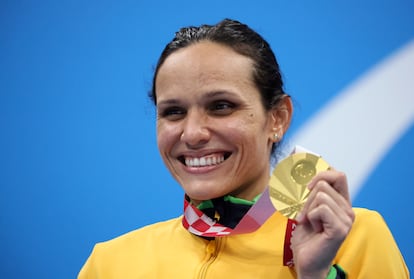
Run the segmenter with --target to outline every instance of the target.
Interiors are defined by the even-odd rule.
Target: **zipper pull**
[[[206,253],[209,255],[213,255],[216,251],[216,241],[215,239],[210,241],[209,242],[206,247]]]

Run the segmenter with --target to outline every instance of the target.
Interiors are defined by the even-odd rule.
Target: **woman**
[[[79,278],[315,278],[409,278],[408,270],[390,232],[380,215],[372,210],[352,209],[345,174],[332,169],[318,173],[309,184],[310,196],[296,220],[296,227],[291,236],[287,229],[292,222],[278,211],[267,211],[271,156],[277,152],[278,145],[289,127],[293,109],[289,96],[285,94],[278,64],[268,43],[258,34],[242,23],[226,19],[213,26],[206,25],[181,29],[163,51],[155,71],[151,96],[157,108],[157,142],[164,163],[186,193],[184,216],[145,227],[96,246],[79,274]],[[288,259],[291,251],[294,259]]]

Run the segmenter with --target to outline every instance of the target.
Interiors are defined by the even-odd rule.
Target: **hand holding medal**
[[[285,216],[288,217],[285,236],[283,264],[292,267],[297,264],[301,266],[297,270],[306,270],[310,269],[313,273],[312,267],[316,265],[324,266],[321,262],[326,262],[326,270],[322,269],[322,273],[327,271],[338,249],[351,227],[354,217],[350,204],[346,181],[338,172],[334,171],[323,174],[321,173],[331,169],[328,163],[324,161],[321,157],[310,153],[295,153],[282,160],[275,168],[272,174],[269,184],[269,193],[270,199],[274,207]],[[307,209],[303,209],[309,197],[311,204],[315,205],[314,200],[315,196],[310,194],[312,190],[309,190],[308,185],[312,188],[316,185],[310,185],[311,180],[318,174],[322,180],[324,185],[329,185],[330,198],[333,203],[328,203],[334,206],[330,208],[329,213],[312,217],[303,224],[301,220],[297,223],[295,219],[300,211]],[[315,221],[319,224],[330,222],[328,231],[321,224],[319,229],[310,224]],[[297,224],[301,227],[299,235],[292,239],[292,234],[294,230],[296,235],[298,229]],[[319,255],[318,257],[312,258],[317,262],[309,261],[309,255]],[[293,253],[293,247],[301,247]],[[327,191],[320,188],[316,191]],[[324,219],[329,215],[329,219]],[[326,248],[321,250],[321,246]]]
[[[318,173],[329,169],[329,165],[319,156],[309,153],[294,153],[277,164],[271,176],[269,184],[269,193],[270,199],[274,207],[285,216],[289,218],[287,224],[285,236],[283,264],[291,267],[294,265],[293,258],[293,252],[291,249],[291,241],[292,233],[296,226],[295,218],[302,209],[308,197],[310,192],[307,186],[313,177]]]

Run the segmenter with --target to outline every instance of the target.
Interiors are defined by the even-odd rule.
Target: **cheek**
[[[157,143],[158,147],[161,152],[162,153],[171,148],[172,144],[173,145],[178,133],[179,129],[178,129],[173,125],[167,125],[161,122],[157,122]]]
[[[263,124],[243,122],[244,123],[238,123],[237,125],[228,127],[228,131],[232,131],[228,134],[230,139],[233,143],[237,143],[243,146],[243,152],[247,154],[253,153],[248,157],[257,155],[262,156],[267,155],[267,152],[270,152],[269,141],[269,137],[266,128]]]
[[[231,121],[227,123],[226,127],[224,127],[230,137],[236,139],[237,137],[238,141],[247,141],[249,142],[253,140],[253,142],[259,141],[262,136],[265,136],[266,126],[262,118],[258,119],[254,114],[249,114],[248,117],[240,118],[235,121]]]

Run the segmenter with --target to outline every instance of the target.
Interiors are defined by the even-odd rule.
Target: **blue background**
[[[414,1],[407,1],[256,1],[149,1],[13,1],[1,0],[0,8],[0,278],[75,278],[96,242],[107,240],[141,226],[181,214],[183,192],[166,170],[157,151],[155,133],[155,110],[147,97],[155,64],[164,46],[181,26],[215,23],[225,17],[235,18],[248,24],[264,36],[273,47],[282,69],[288,92],[294,96],[297,105],[290,135],[299,129],[301,125],[345,87],[392,53],[414,38]],[[412,125],[370,175],[354,201],[355,205],[379,210],[390,227],[410,269],[414,269],[412,214],[414,207],[413,196],[412,167],[414,130]]]

